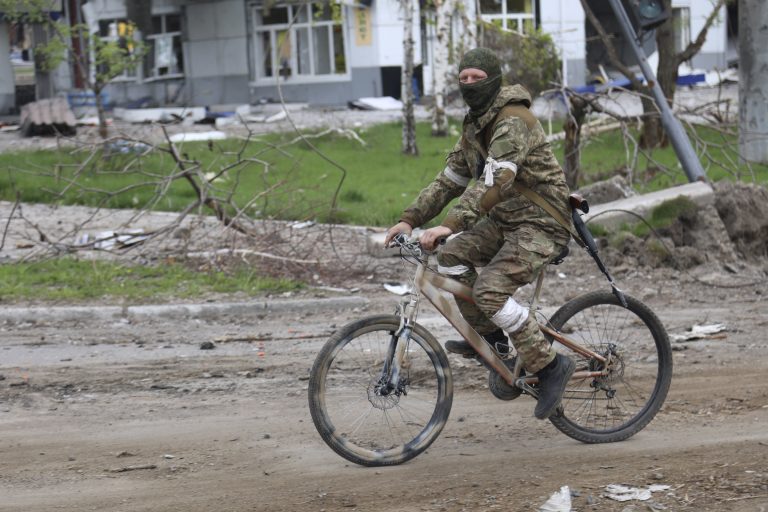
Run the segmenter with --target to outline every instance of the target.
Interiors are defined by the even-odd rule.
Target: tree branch
[[[717,18],[720,10],[726,3],[727,0],[718,0],[695,40],[689,43],[687,47],[683,51],[676,55],[676,62],[678,66],[683,62],[689,60],[698,53],[706,40],[708,31],[711,27]]]

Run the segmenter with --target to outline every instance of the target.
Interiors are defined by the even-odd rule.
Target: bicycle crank
[[[489,374],[488,383],[491,393],[498,399],[507,401],[515,399],[521,395],[524,390],[519,387],[510,385],[505,381],[497,371],[491,368]],[[516,357],[512,357],[504,361],[504,363],[510,370],[514,372]]]

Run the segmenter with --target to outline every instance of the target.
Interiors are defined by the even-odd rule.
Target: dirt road
[[[59,510],[161,511],[480,510],[533,511],[564,484],[574,491],[573,510],[625,511],[658,510],[768,511],[768,340],[764,288],[714,289],[687,282],[661,286],[650,275],[624,275],[627,290],[643,297],[659,314],[670,332],[681,332],[695,323],[724,322],[729,326],[724,338],[675,343],[675,375],[666,405],[650,426],[627,442],[594,447],[578,443],[532,417],[533,401],[525,397],[512,402],[500,402],[487,391],[485,371],[451,355],[456,390],[452,414],[442,435],[428,451],[403,466],[369,470],[346,462],[324,445],[310,420],[306,397],[308,370],[321,344],[334,329],[365,314],[390,312],[397,299],[365,288],[369,306],[330,314],[301,311],[210,320],[172,319],[56,324],[4,324],[0,337],[0,510],[29,512]],[[618,483],[641,487],[651,484],[668,484],[671,489],[654,493],[651,501],[618,503],[603,496],[606,485]],[[451,328],[428,309],[421,320],[442,341],[451,338]],[[581,287],[575,279],[569,292],[554,277],[543,295],[550,305]],[[214,342],[215,350],[199,350],[201,342]],[[577,262],[552,272],[574,272]]]

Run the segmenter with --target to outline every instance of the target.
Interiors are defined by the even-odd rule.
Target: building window
[[[496,25],[504,30],[513,31],[520,33],[530,33],[534,31],[535,27],[535,16],[533,0],[480,0],[480,5],[481,17],[483,21]]]
[[[134,31],[135,31],[134,25],[123,19],[103,19],[99,21],[99,35],[102,40],[110,42],[118,42],[119,46],[130,53],[136,48]],[[116,76],[113,80],[135,81],[139,76],[139,70],[137,65],[124,70],[121,74]]]
[[[690,9],[687,7],[672,8],[673,22],[673,27],[675,43],[675,52],[678,53],[682,52],[689,44],[691,40],[690,27]]]
[[[277,4],[270,7],[254,6],[254,36],[257,79],[272,78],[278,75],[286,79],[293,77],[320,78],[348,73],[346,58],[346,49],[343,18],[344,10],[341,5],[323,2],[304,4]]]
[[[145,70],[146,78],[164,78],[181,77],[184,73],[183,57],[181,33],[181,18],[178,13],[170,14],[156,15],[152,17],[152,33],[146,37],[147,42]]]

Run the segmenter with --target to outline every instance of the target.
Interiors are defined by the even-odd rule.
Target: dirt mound
[[[751,260],[768,257],[768,189],[756,185],[737,182],[719,182],[714,185],[716,196],[715,205],[718,213],[724,224],[729,236],[742,256]]]

